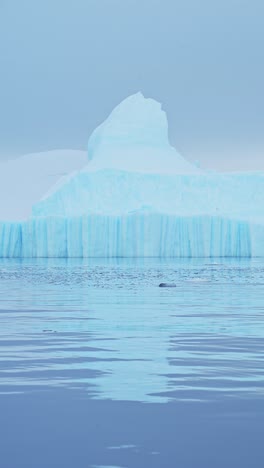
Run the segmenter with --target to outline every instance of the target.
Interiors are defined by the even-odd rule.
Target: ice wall
[[[122,216],[112,216],[94,215],[72,218],[55,217],[37,218],[21,223],[0,223],[0,257],[189,257],[250,257],[254,255],[264,255],[264,248],[261,242],[253,244],[254,236],[254,231],[248,223],[214,217],[203,216],[191,217],[179,217],[157,214],[134,214]],[[260,238],[264,233],[263,228]]]

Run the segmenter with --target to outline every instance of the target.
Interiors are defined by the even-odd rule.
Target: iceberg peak
[[[162,109],[161,104],[152,98],[145,98],[141,91],[128,97],[115,107],[106,120],[94,131],[90,137],[88,145],[88,157],[89,163],[86,169],[90,171],[105,169],[113,169],[126,170],[135,172],[158,173],[196,173],[201,171],[199,169],[187,161],[170,146],[168,136],[168,123],[166,114]]]
[[[168,145],[168,127],[167,118],[165,112],[161,110],[161,104],[150,98],[145,98],[141,92],[139,92],[128,97],[115,107],[106,120],[97,128],[93,132],[89,140],[88,147],[88,159],[91,160],[94,158],[95,154],[102,146],[113,147],[123,147],[141,145],[145,146]]]

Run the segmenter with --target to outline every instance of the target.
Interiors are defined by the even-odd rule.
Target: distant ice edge
[[[264,226],[236,220],[213,216],[206,216],[180,217],[171,215],[139,213],[121,216],[88,215],[80,217],[42,217],[32,218],[24,222],[0,222],[0,258],[22,258],[53,257],[57,258],[112,257],[174,257],[178,258],[207,257],[233,257],[240,258],[245,257],[264,256]]]

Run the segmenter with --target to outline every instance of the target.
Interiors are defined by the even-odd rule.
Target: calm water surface
[[[0,260],[0,412],[1,468],[73,468],[106,467],[165,468],[262,467],[264,462],[262,453],[264,418],[264,260],[199,259],[195,260],[122,259],[110,260]],[[174,282],[177,288],[158,288],[159,282]]]

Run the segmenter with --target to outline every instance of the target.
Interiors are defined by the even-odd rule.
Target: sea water
[[[262,436],[264,412],[264,259],[216,259],[37,259],[2,259],[0,264],[0,413],[1,467],[6,468],[87,468],[95,466],[143,468],[192,467],[262,467]],[[161,282],[174,283],[174,288],[159,288]]]

